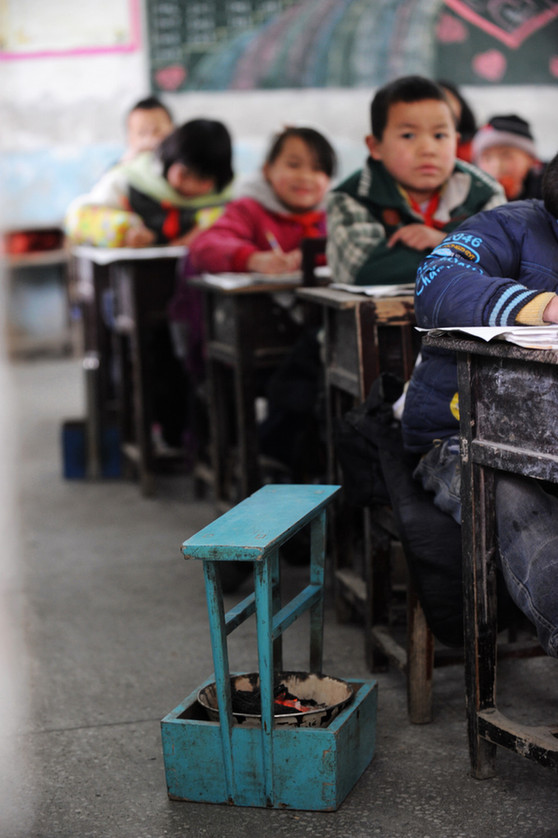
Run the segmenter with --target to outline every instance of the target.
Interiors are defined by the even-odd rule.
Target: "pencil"
[[[277,240],[274,234],[270,231],[266,231],[265,235],[271,247],[275,252],[282,253],[282,249]]]

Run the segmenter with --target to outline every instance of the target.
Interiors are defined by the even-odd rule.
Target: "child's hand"
[[[301,267],[302,259],[302,254],[299,248],[287,253],[275,250],[253,253],[249,258],[247,264],[247,270],[267,274],[276,274],[292,272],[297,270]]]
[[[124,246],[135,248],[139,248],[149,246],[155,242],[156,237],[154,232],[143,226],[134,226],[127,230],[124,236]]]
[[[201,231],[200,225],[196,225],[187,232],[169,242],[169,244],[174,246],[179,245],[189,246],[193,240],[197,237]]]
[[[558,296],[554,296],[547,305],[544,310],[543,315],[543,321],[547,323],[558,323]]]
[[[444,232],[428,227],[423,224],[417,223],[403,226],[396,231],[390,238],[387,243],[388,247],[393,247],[398,241],[406,246],[420,251],[432,249],[442,242],[446,235]]]

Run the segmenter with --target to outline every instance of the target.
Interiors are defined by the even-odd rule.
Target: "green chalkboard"
[[[558,0],[402,0],[146,0],[152,91],[169,91],[315,87],[374,87],[400,75],[414,73],[452,80],[456,84],[554,84],[558,82]]]
[[[212,87],[226,89],[229,85],[229,73],[232,69],[226,55],[238,40],[241,47],[235,51],[238,58],[243,52],[242,44],[246,43],[273,18],[281,14],[295,4],[295,0],[208,0],[147,0],[147,13],[152,87],[155,92],[203,88],[203,64],[221,64],[214,69],[215,80]]]

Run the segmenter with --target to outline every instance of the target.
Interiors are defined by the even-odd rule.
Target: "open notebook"
[[[363,294],[369,296],[380,297],[403,296],[412,296],[414,293],[415,283],[391,285],[373,285],[365,286],[335,283],[330,286],[333,289],[341,290],[357,294]]]
[[[447,327],[431,329],[417,328],[420,332],[428,332],[434,335],[442,335],[447,333],[456,335],[476,337],[488,342],[492,340],[502,340],[510,342],[525,348],[558,350],[558,325],[550,324],[546,326],[487,327],[470,327],[466,326],[458,327]]]
[[[302,279],[302,274],[300,270],[292,273],[274,274],[272,275],[253,272],[249,273],[206,273],[202,274],[203,279],[208,283],[217,287],[227,290],[268,283],[287,283],[295,285],[301,283]]]

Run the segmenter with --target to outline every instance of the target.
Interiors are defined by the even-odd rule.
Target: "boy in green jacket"
[[[349,177],[329,195],[327,258],[335,282],[361,285],[414,283],[417,267],[424,257],[464,220],[478,212],[505,203],[505,194],[499,184],[474,166],[456,158],[458,136],[453,115],[444,91],[434,81],[418,76],[406,76],[389,83],[375,94],[371,107],[372,134],[365,138],[369,155],[363,168]]]

